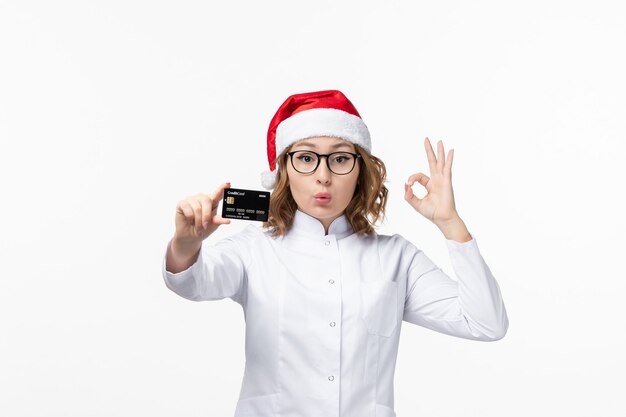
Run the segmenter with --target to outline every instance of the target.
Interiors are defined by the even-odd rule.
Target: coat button
[[[334,379],[334,375],[333,377],[332,375],[328,377],[329,382],[330,381],[333,381]]]
[[[335,322],[333,321],[334,322],[330,322],[330,326],[333,327],[335,327]]]
[[[325,245],[327,246],[330,245],[330,241],[326,240],[328,241],[325,241]]]
[[[327,281],[331,284],[334,284],[335,281],[333,279],[329,279],[329,281]]]

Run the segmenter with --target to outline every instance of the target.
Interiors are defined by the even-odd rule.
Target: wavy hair
[[[385,209],[387,201],[388,189],[384,184],[386,180],[386,168],[382,160],[368,153],[358,145],[354,144],[356,152],[361,156],[359,160],[360,168],[357,183],[354,194],[344,213],[355,232],[360,235],[373,235],[376,222],[385,219]],[[286,165],[290,147],[282,152],[277,159],[277,170],[275,186],[271,195],[268,221],[263,223],[263,227],[271,230],[272,236],[282,236],[288,232],[292,225],[298,207],[290,191]]]

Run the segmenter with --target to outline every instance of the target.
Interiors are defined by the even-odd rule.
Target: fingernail
[[[208,228],[208,222],[204,222],[203,224],[203,228],[206,229]]]

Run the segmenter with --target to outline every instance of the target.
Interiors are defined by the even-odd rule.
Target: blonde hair
[[[384,220],[388,191],[384,183],[386,179],[386,168],[382,160],[368,153],[358,145],[354,144],[356,153],[361,156],[360,169],[354,194],[344,213],[355,232],[360,235],[370,235],[374,233],[375,223],[380,220]],[[281,236],[287,233],[292,226],[297,208],[297,204],[293,198],[289,186],[286,165],[290,146],[277,157],[277,170],[275,186],[271,195],[268,221],[263,223],[263,227],[271,230],[273,236]]]

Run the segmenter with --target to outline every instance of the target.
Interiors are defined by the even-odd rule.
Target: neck
[[[329,231],[329,228],[331,224],[335,220],[343,215],[343,213],[342,213],[337,216],[332,218],[317,219],[323,224],[325,235],[328,235]]]

